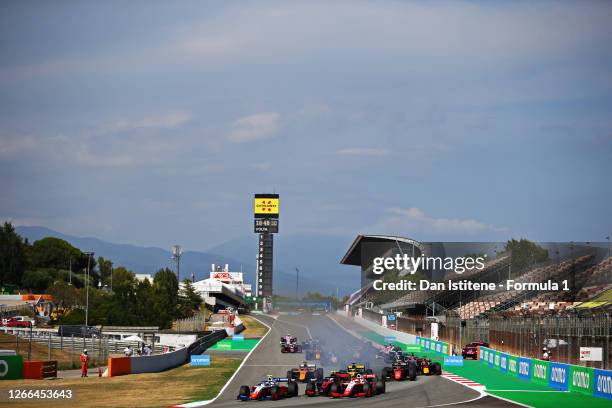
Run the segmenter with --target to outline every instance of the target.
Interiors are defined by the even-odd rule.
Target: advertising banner
[[[493,350],[489,350],[488,357],[488,364],[490,368],[493,368],[494,366],[495,356],[497,352]]]
[[[23,377],[22,370],[23,372],[23,359],[21,355],[17,355],[7,356],[0,356],[0,380],[22,379]]]
[[[210,355],[192,355],[191,358],[191,366],[210,366]]]
[[[594,374],[593,395],[599,397],[603,398],[612,399],[612,371],[603,370],[597,369],[593,369]]]
[[[435,350],[437,353],[441,353],[442,351],[442,346],[441,342],[438,342],[438,340],[435,344]]]
[[[594,377],[593,368],[571,365],[569,369],[569,391],[574,392],[580,392],[585,394],[592,395],[593,393]]]
[[[384,339],[384,343],[387,344],[391,344],[395,342],[396,341],[396,337],[394,336],[385,336]]]
[[[445,356],[444,358],[443,365],[446,366],[463,366],[464,362],[464,360],[462,356]]]
[[[601,362],[603,353],[601,347],[580,347],[580,361],[590,361]]]
[[[494,355],[494,366],[497,368],[499,368],[500,364],[500,355],[501,353],[496,351]]]
[[[569,387],[569,380],[570,370],[569,365],[555,362],[549,362],[549,381],[548,385],[552,388],[560,390],[567,391]]]
[[[448,348],[449,350],[448,344],[446,343],[442,343],[442,353],[446,355],[450,354],[449,353]]]
[[[518,362],[518,376],[519,378],[524,380],[529,381],[531,380],[531,359],[527,358],[519,357]]]
[[[516,356],[510,355],[508,355],[508,367],[507,374],[514,376],[518,376],[518,359],[520,359]]]
[[[531,374],[532,381],[539,384],[548,385],[548,377],[549,373],[548,370],[549,366],[549,362],[535,359],[533,359],[532,362],[532,376]]]
[[[480,361],[484,363],[484,362],[488,362],[488,355],[489,349],[481,346],[480,349]]]
[[[499,356],[499,368],[502,372],[506,373],[508,369],[508,355],[505,353],[500,353]]]

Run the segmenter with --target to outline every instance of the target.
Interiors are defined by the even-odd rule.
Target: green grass
[[[540,392],[528,391],[526,392],[486,391],[492,395],[497,396],[534,407],[539,408],[556,408],[569,407],[608,408],[612,406],[612,402],[607,399],[594,397],[583,394],[572,392],[553,391],[549,392]]]
[[[211,350],[231,350],[248,351],[254,348],[258,344],[259,339],[251,339],[239,340],[235,341],[231,339],[225,339],[218,342],[213,346],[208,349]]]
[[[229,379],[234,373],[243,359],[233,358],[231,359],[215,359],[215,364],[210,367],[192,367],[191,369],[195,368],[199,369],[197,373],[208,380],[204,381],[203,387],[199,387],[197,392],[191,394],[189,399],[192,401],[201,400],[209,400],[214,398]]]

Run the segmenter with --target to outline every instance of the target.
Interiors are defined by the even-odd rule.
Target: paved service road
[[[481,398],[478,392],[456,383],[437,376],[419,376],[415,382],[387,382],[387,393],[369,398],[334,399],[326,397],[308,397],[304,395],[305,384],[299,383],[300,396],[278,401],[254,401],[244,402],[236,400],[240,385],[253,385],[262,380],[269,374],[278,377],[285,377],[288,370],[299,365],[304,359],[304,354],[281,354],[279,343],[280,337],[289,333],[297,336],[299,342],[306,340],[311,336],[320,338],[324,343],[323,350],[333,350],[339,357],[338,367],[323,367],[327,376],[331,368],[341,368],[340,364],[365,362],[378,375],[383,364],[375,355],[371,348],[364,347],[364,342],[350,334],[325,315],[314,316],[307,314],[297,316],[282,315],[276,320],[266,316],[257,316],[257,318],[271,327],[270,333],[263,339],[225,390],[212,405],[216,407],[230,406],[234,407],[241,404],[254,404],[258,407],[280,407],[314,405],[323,407],[332,406],[340,407],[342,404],[359,407],[400,407],[404,408],[433,406],[445,404],[454,404],[463,408],[470,407],[515,407],[517,406],[492,397]]]

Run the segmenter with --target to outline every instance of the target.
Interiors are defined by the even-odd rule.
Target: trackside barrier
[[[129,374],[131,373],[131,357],[112,357],[108,359],[108,376],[110,377]]]
[[[451,355],[450,350],[449,344],[445,342],[430,339],[424,337],[416,336],[416,344],[420,346],[427,351],[431,351],[438,354],[447,355]]]
[[[0,357],[0,380],[4,380],[23,379],[23,359],[21,355],[5,355]]]
[[[57,361],[23,361],[23,369],[22,371],[24,379],[36,379],[53,378],[57,377]]]
[[[592,368],[528,358],[503,353],[493,349],[481,346],[479,352],[479,361],[490,368],[499,370],[507,375],[562,391],[577,392],[601,398],[612,399],[612,371]]]
[[[23,361],[23,379],[42,379],[42,370],[43,366],[42,361]]]
[[[219,330],[208,334],[202,337],[187,347],[171,352],[157,355],[133,357],[112,357],[108,359],[108,377],[121,375],[158,372],[174,368],[189,362],[190,356],[200,354],[220,340],[227,336],[226,330]]]

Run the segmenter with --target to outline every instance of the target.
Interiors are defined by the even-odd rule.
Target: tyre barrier
[[[588,395],[601,398],[612,399],[612,371],[536,359],[527,358],[504,353],[494,349],[480,346],[479,357],[479,362],[490,368],[499,370],[507,375],[516,377],[522,380],[549,387],[556,390],[582,393]]]

